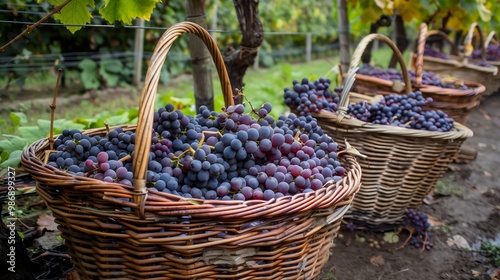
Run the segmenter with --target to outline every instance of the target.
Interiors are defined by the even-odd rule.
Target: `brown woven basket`
[[[350,210],[345,214],[344,219],[353,220],[358,227],[376,230],[393,229],[401,220],[407,208],[418,208],[427,194],[435,187],[437,181],[441,178],[460,147],[462,142],[473,135],[472,131],[459,123],[454,123],[454,130],[447,132],[436,132],[367,123],[345,114],[351,93],[349,91],[354,81],[360,59],[352,59],[349,71],[342,94],[338,113],[322,110],[313,114],[324,131],[337,141],[347,141],[362,154],[368,157],[364,159],[358,159],[362,169],[362,188],[355,197]],[[379,39],[384,35],[372,34],[365,37],[360,43],[354,53],[353,58],[360,58],[365,46],[371,41]],[[364,100],[369,103],[375,98],[362,94],[356,94],[357,100]]]
[[[484,59],[485,58],[486,48],[491,44],[499,46],[500,44],[496,38],[496,33],[495,31],[491,31],[486,38],[484,42],[484,47],[482,55]],[[500,87],[500,74],[495,75],[490,83],[490,84],[492,91],[487,94],[490,95],[494,92],[495,92],[499,91]],[[496,67],[500,70],[500,61],[496,60],[486,60],[488,63]]]
[[[450,59],[445,59],[427,56],[423,56],[423,71],[431,71],[441,76],[451,76],[458,80],[468,81],[483,85],[486,88],[484,94],[487,95],[492,93],[492,89],[490,83],[497,74],[498,70],[495,66],[479,66],[470,62],[479,62],[468,58],[461,54],[458,48],[453,42],[449,36],[443,32],[437,31],[427,31],[427,26],[424,30],[422,26],[419,33],[419,41],[423,41],[432,36],[438,36],[442,38],[451,46],[452,54],[447,55]],[[471,50],[472,46],[471,41],[475,30],[478,31],[481,42],[483,42],[483,38],[478,25],[474,22],[471,26],[464,43],[466,49]],[[416,68],[417,54],[412,53],[410,59],[410,68]]]
[[[145,182],[153,119],[153,108],[160,71],[168,51],[175,39],[184,33],[196,34],[206,45],[212,54],[221,82],[226,105],[233,104],[231,88],[224,63],[215,43],[204,29],[196,24],[186,22],[173,25],[161,37],[151,59],[141,96],[138,125],[122,126],[124,130],[136,130],[136,141],[133,160],[134,174],[133,187],[68,174],[43,163],[49,144],[48,139],[41,139],[30,145],[22,154],[22,164],[37,182],[37,190],[53,212],[76,269],[84,279],[305,279],[315,279],[329,258],[329,250],[339,228],[342,218],[360,187],[361,171],[359,164],[352,156],[340,156],[341,162],[347,173],[344,179],[336,183],[331,181],[318,191],[264,201],[233,201],[189,199],[147,189]],[[106,129],[85,130],[88,135],[105,135]]]
[[[361,74],[356,74],[356,80],[353,87],[356,92],[364,93],[370,95],[375,95],[379,94],[384,95],[396,93],[401,94],[407,94],[412,90],[418,90],[422,92],[425,97],[431,97],[434,101],[428,104],[425,109],[434,110],[441,110],[447,114],[457,122],[465,124],[472,110],[477,107],[480,103],[482,95],[486,88],[481,84],[469,81],[460,81],[469,88],[464,90],[425,85],[422,84],[423,69],[423,53],[425,45],[425,37],[419,37],[417,55],[417,61],[414,63],[415,79],[410,88],[405,85],[410,81],[406,65],[404,61],[401,53],[395,44],[387,37],[381,36],[377,39],[383,41],[389,45],[393,51],[400,65],[403,74],[404,82],[399,86],[392,81]],[[420,26],[425,29],[421,34],[426,34],[426,24]],[[435,33],[431,31],[431,34]]]

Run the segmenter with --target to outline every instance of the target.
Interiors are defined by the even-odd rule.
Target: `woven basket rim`
[[[321,189],[311,192],[285,196],[266,201],[260,200],[239,201],[235,200],[217,200],[186,198],[172,194],[163,193],[148,189],[148,195],[144,200],[146,204],[154,201],[160,207],[181,207],[185,209],[178,211],[179,215],[190,215],[194,217],[217,217],[231,219],[251,215],[256,212],[270,216],[275,216],[281,214],[285,208],[287,213],[292,213],[327,208],[358,192],[361,184],[361,168],[356,159],[352,156],[345,153],[339,156],[345,160],[346,176],[336,183],[332,181],[326,182]],[[55,186],[72,186],[82,190],[88,191],[89,195],[104,194],[110,194],[106,201],[133,208],[131,212],[141,206],[132,202],[127,203],[113,197],[112,194],[119,194],[123,197],[132,198],[134,186],[129,186],[114,182],[106,182],[91,178],[69,174],[63,171],[44,163],[41,157],[44,155],[43,151],[48,148],[48,137],[36,141],[28,146],[23,152],[21,162],[24,167],[36,181]],[[104,132],[106,128],[83,130],[82,134],[90,135]],[[118,126],[133,131],[135,125]],[[148,207],[155,207],[146,205],[146,213]],[[338,143],[340,148],[342,144]]]
[[[470,81],[464,81],[464,84],[470,88],[464,90],[447,88],[437,87],[439,86],[425,85],[417,86],[412,83],[412,88],[419,91],[441,95],[467,96],[480,94],[487,90],[485,86],[479,83]],[[388,87],[392,87],[393,83],[392,81],[374,77],[368,75],[360,74],[356,74],[356,80],[367,82],[375,83],[382,86]],[[405,82],[402,82],[404,87]]]
[[[421,130],[394,126],[369,123],[361,121],[351,116],[323,110],[320,110],[319,112],[311,114],[317,118],[327,118],[338,125],[349,127],[348,129],[354,129],[359,132],[365,132],[385,134],[408,137],[429,138],[447,140],[466,139],[473,136],[472,130],[457,122],[454,122],[454,129],[448,132],[444,132]]]

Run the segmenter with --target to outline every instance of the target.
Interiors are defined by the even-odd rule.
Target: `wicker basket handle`
[[[357,70],[359,69],[359,65],[361,61],[361,57],[366,49],[370,42],[377,40],[382,41],[389,45],[394,52],[398,61],[400,64],[404,80],[405,88],[406,95],[412,91],[411,81],[409,77],[408,71],[402,55],[397,47],[390,38],[382,34],[374,33],[368,35],[362,39],[355,49],[344,84],[338,109],[339,117],[335,120],[340,123],[347,112],[349,101],[349,94],[352,87],[354,83]]]
[[[490,31],[490,32],[486,38],[484,42],[484,48],[487,48],[490,44],[499,45],[499,43],[496,39],[496,32],[494,31]]]
[[[479,47],[481,51],[481,60],[484,60],[486,55],[483,35],[480,26],[475,22],[473,23],[472,23],[466,36],[464,40],[464,55],[467,57],[471,56],[474,49],[472,45],[472,40],[474,36],[475,30],[478,33],[480,42],[479,43]]]
[[[447,34],[441,31],[437,30],[431,30],[429,31],[426,23],[422,23],[420,26],[418,39],[417,44],[417,52],[414,65],[415,69],[415,83],[414,81],[415,86],[420,87],[422,83],[423,68],[424,56],[425,47],[427,38],[434,36],[438,36],[443,38],[450,46],[452,50],[452,54],[459,56],[459,49],[452,40]]]
[[[400,65],[402,72],[405,85],[405,92],[406,94],[410,93],[412,89],[411,85],[411,81],[408,73],[406,64],[400,51],[391,39],[382,34],[374,33],[368,35],[362,39],[353,53],[353,57],[350,64],[349,71],[353,69],[358,67],[361,61],[361,57],[366,49],[370,42],[376,40],[385,42],[393,51]]]
[[[133,163],[133,183],[134,189],[133,198],[133,202],[140,206],[136,209],[135,214],[141,218],[144,218],[144,206],[146,199],[147,190],[146,185],[146,174],[148,167],[148,161],[152,135],[152,130],[154,110],[154,105],[161,69],[165,61],[166,56],[174,41],[182,34],[187,33],[195,35],[202,40],[210,52],[218,72],[226,106],[233,105],[232,90],[226,68],[221,54],[215,42],[207,31],[197,24],[190,22],[182,22],[173,25],[165,31],[158,42],[152,55],[151,62],[148,68],[140,100]]]

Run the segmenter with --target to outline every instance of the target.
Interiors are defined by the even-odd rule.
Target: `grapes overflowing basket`
[[[465,54],[460,52],[458,48],[447,34],[443,32],[434,30],[428,31],[426,23],[422,23],[419,34],[419,42],[426,42],[427,39],[433,36],[437,36],[443,39],[451,48],[452,54],[444,54],[428,47],[424,48],[423,61],[423,70],[434,72],[442,76],[450,76],[458,80],[469,81],[483,85],[485,88],[484,95],[490,95],[494,90],[491,85],[491,83],[499,70],[495,67],[484,60],[476,59],[471,59],[468,52],[472,52],[473,48],[471,42],[476,30],[478,32],[481,43],[480,49],[484,49],[483,42],[483,36],[478,25],[475,23],[472,24],[464,40],[464,44]],[[415,69],[419,54],[411,53],[410,66]]]
[[[204,177],[208,171],[229,176],[242,171],[237,159],[248,158],[241,146],[240,137],[253,137],[249,131],[260,125],[258,137],[271,132],[270,118],[261,117],[258,125],[239,111],[243,107],[234,105],[232,91],[222,57],[209,33],[196,24],[184,22],[173,25],[163,34],[153,54],[142,91],[137,125],[124,125],[112,129],[98,129],[83,131],[64,131],[55,141],[63,150],[50,152],[50,139],[41,139],[29,146],[22,155],[22,164],[37,182],[37,190],[53,212],[76,269],[83,279],[315,279],[330,256],[329,250],[342,220],[361,184],[361,169],[355,158],[347,154],[330,152],[331,158],[303,160],[308,164],[335,164],[340,176],[334,176],[329,165],[324,167],[333,178],[318,186],[319,179],[311,180],[310,186],[299,186],[298,175],[293,174],[295,190],[293,195],[284,195],[280,187],[291,193],[292,184],[277,184],[278,172],[264,181],[268,189],[264,192],[250,189],[250,194],[261,199],[245,199],[249,192],[242,189],[231,198],[228,194],[228,189],[240,188],[245,181],[227,178],[216,190],[205,190],[201,199],[202,182],[206,187],[213,182]],[[194,34],[204,42],[213,57],[221,82],[227,111],[234,110],[226,115],[225,131],[199,132],[201,125],[194,126],[192,120],[186,124],[187,129],[179,134],[181,138],[169,143],[169,133],[186,119],[182,114],[167,106],[157,114],[153,112],[155,96],[161,68],[174,39],[185,33]],[[291,139],[293,153],[312,154],[311,140],[297,129],[297,134],[284,137],[283,147],[290,147],[286,139]],[[97,156],[82,160],[80,169],[91,170],[98,165],[99,171],[90,177],[81,175],[68,153],[81,157],[77,150],[93,146],[86,152]],[[151,159],[165,154],[163,148],[170,145],[183,147],[186,151],[160,162]],[[272,141],[262,138],[259,145],[269,144],[268,155],[276,157],[275,143],[283,134],[277,126]],[[117,156],[111,148],[126,143],[136,143],[130,154],[112,161]],[[238,126],[228,118],[241,117],[239,129],[243,127],[243,122],[252,124],[247,133],[238,133],[238,138],[230,131]],[[206,109],[197,118],[197,122],[215,122],[219,120]],[[214,148],[219,149],[227,139],[232,139],[229,145],[210,162],[208,153]],[[301,174],[304,185],[315,176],[309,173],[314,167],[301,164],[305,171]],[[274,167],[285,171],[284,166],[268,164],[258,177],[266,179]],[[314,134],[326,144],[325,149],[338,148],[329,136]],[[269,106],[263,106],[258,112],[259,116],[269,112]],[[164,168],[167,173],[157,174],[151,172],[157,168]],[[101,144],[112,150],[94,152]],[[173,162],[182,159],[184,164],[173,168]],[[280,129],[292,131],[282,123],[288,119],[283,117]],[[185,143],[191,137],[198,148]],[[178,189],[177,183],[193,182]],[[252,155],[263,154],[262,150],[254,150]],[[290,159],[289,167],[299,167]],[[296,125],[302,125],[302,119],[296,118]],[[182,173],[179,178],[173,179],[177,171]],[[247,186],[256,181],[250,176]],[[252,167],[256,169],[258,161],[256,157]],[[69,165],[66,171],[56,167]],[[222,155],[232,160],[219,160]],[[195,164],[195,160],[202,160],[202,165]],[[161,133],[162,141],[155,133]],[[209,148],[205,159],[205,147]],[[223,168],[231,172],[221,173]],[[125,144],[123,149],[133,146]],[[294,173],[297,168],[289,168]],[[154,187],[149,186],[155,180]]]
[[[312,83],[305,79],[301,82],[295,81],[292,89],[286,87],[284,95],[285,102],[295,113],[311,114],[326,133],[339,142],[346,141],[351,145],[351,152],[358,155],[362,171],[362,187],[353,200],[350,210],[345,214],[344,219],[352,221],[357,227],[375,230],[390,230],[399,225],[407,208],[419,208],[428,193],[434,188],[437,182],[443,175],[464,141],[473,135],[471,130],[447,117],[442,111],[426,111],[422,110],[426,101],[421,92],[412,92],[407,95],[394,94],[385,96],[372,96],[350,92],[356,76],[360,59],[353,59],[346,77],[340,98],[329,90],[329,85],[324,85],[325,79],[321,79]],[[355,51],[353,57],[360,57],[365,45],[385,35],[372,34],[365,37]],[[357,100],[356,104],[349,103],[353,96]],[[407,89],[411,85],[406,83]]]
[[[470,111],[479,106],[482,96],[485,90],[485,86],[476,82],[457,80],[443,79],[431,72],[424,71],[423,64],[424,56],[425,38],[419,37],[416,60],[413,70],[408,70],[401,54],[396,45],[389,38],[379,35],[377,39],[383,41],[389,45],[393,51],[401,67],[401,72],[397,72],[392,69],[386,71],[382,70],[373,70],[379,71],[378,75],[385,75],[385,77],[378,77],[374,75],[363,74],[367,71],[361,68],[356,75],[356,80],[353,87],[357,92],[374,95],[378,94],[385,95],[393,93],[408,94],[411,89],[421,91],[425,97],[431,97],[433,101],[425,106],[429,109],[439,109],[446,113],[456,121],[463,124],[467,121]],[[420,26],[424,31],[420,33],[426,33],[426,24]],[[366,46],[367,41],[361,41],[360,46]],[[355,55],[352,59],[359,59]],[[400,84],[394,81],[402,81]],[[411,83],[411,87],[405,86]],[[362,52],[358,54],[362,56]]]

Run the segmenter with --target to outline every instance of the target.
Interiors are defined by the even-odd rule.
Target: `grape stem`
[[[110,131],[110,129],[109,125],[107,121],[105,121],[104,124],[107,132],[106,135],[108,135]]]
[[[245,94],[243,92],[243,87],[241,90],[236,88],[236,93],[237,91],[236,97],[242,96],[249,105],[253,114],[256,114],[254,115],[258,116],[258,113],[254,108],[252,104]]]
[[[53,131],[54,119],[56,106],[56,102],[60,81],[60,79],[62,74],[62,70],[60,67],[58,70],[58,75],[54,91],[53,100],[51,104],[49,106],[51,110],[51,116],[49,134],[49,149],[45,151],[45,154],[44,163],[47,164],[49,155],[52,153],[56,152],[58,152],[54,150],[54,136]]]
[[[427,232],[425,232],[424,235],[424,240],[423,242],[421,251],[420,251],[421,253],[425,250],[427,242],[428,236]]]
[[[13,39],[1,47],[0,48],[0,52],[2,52],[9,46],[21,38],[26,34],[31,31],[43,22],[50,18],[50,17],[56,13],[59,13],[63,7],[65,7],[68,3],[72,1],[73,0],[67,0],[60,5],[55,7],[51,12],[46,15],[41,19],[35,23],[29,26]]]
[[[404,248],[410,240],[412,238],[413,234],[415,231],[415,229],[411,228],[413,229],[408,229],[409,233],[409,236],[408,237],[402,245],[397,248],[396,249],[396,250],[400,250]]]

